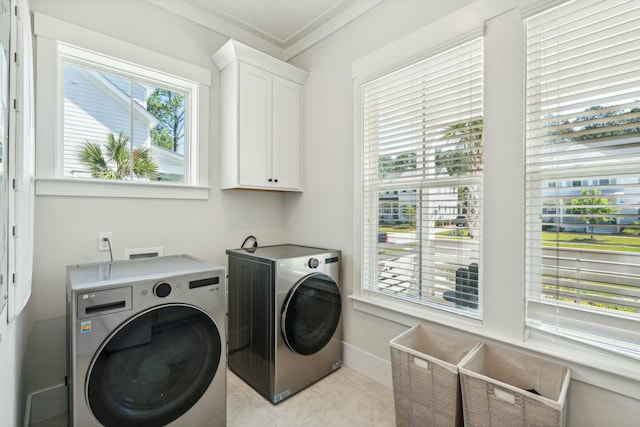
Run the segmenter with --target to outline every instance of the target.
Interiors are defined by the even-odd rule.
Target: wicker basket
[[[458,367],[481,343],[462,336],[436,329],[427,328],[422,325],[417,325],[390,341],[390,345],[394,396],[397,426],[463,426],[461,393],[458,375]]]
[[[482,344],[460,367],[465,426],[507,426],[511,427],[526,426],[564,426],[566,417],[565,402],[570,379],[570,372],[568,368],[553,362],[534,357],[527,353],[497,346]]]

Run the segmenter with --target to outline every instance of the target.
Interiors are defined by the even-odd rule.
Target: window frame
[[[80,27],[50,17],[36,12],[34,16],[34,32],[36,36],[38,65],[36,79],[38,89],[36,106],[39,119],[36,123],[36,195],[133,198],[186,199],[206,200],[209,196],[209,101],[211,85],[211,74],[210,70]],[[190,149],[185,146],[185,183],[130,181],[116,181],[81,178],[63,177],[63,154],[62,125],[64,100],[63,83],[64,79],[63,58],[74,63],[86,64],[91,68],[115,69],[117,74],[143,76],[142,81],[155,80],[163,87],[187,88],[191,93],[188,107],[191,118],[188,131],[191,137]]]

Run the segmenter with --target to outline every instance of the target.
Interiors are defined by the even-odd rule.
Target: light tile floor
[[[357,427],[361,426],[374,427],[395,427],[395,417],[392,390],[376,382],[348,367],[344,366],[307,388],[295,394],[277,405],[272,404],[256,392],[242,380],[229,370],[227,378],[227,427]],[[67,413],[32,424],[32,427],[67,427]]]
[[[355,427],[360,426],[391,427],[395,426],[395,417],[392,390],[376,382],[348,367],[344,366],[312,385],[276,405],[271,404],[232,372],[228,371],[227,427],[323,427],[327,426],[338,427]]]

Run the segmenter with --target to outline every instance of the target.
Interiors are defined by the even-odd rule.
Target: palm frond
[[[141,178],[152,180],[157,179],[158,175],[158,165],[150,158],[148,150],[146,147],[142,147],[134,149],[134,173],[136,177]]]
[[[78,150],[78,156],[80,161],[89,171],[93,177],[101,179],[118,180],[124,180],[130,178],[131,164],[129,137],[120,132],[117,136],[112,133],[107,134],[106,142],[102,144],[93,142],[85,141]],[[152,160],[146,147],[141,147],[133,149],[133,162],[134,174],[137,178],[153,180],[157,179],[158,175],[158,165]]]
[[[107,137],[106,150],[109,157],[116,165],[115,173],[117,177],[116,179],[125,179],[129,176],[130,172],[129,137],[120,132],[117,137],[112,133],[108,134]]]
[[[100,176],[109,170],[106,159],[104,157],[100,144],[85,141],[78,151],[80,160],[89,170],[93,176]]]

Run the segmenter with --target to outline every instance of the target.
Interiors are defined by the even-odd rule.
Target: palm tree
[[[88,168],[92,176],[100,179],[119,180],[129,179],[131,172],[131,162],[129,142],[129,137],[124,135],[121,131],[117,137],[113,133],[109,133],[103,150],[103,144],[85,141],[79,150],[78,154],[82,164]],[[133,174],[138,178],[151,180],[155,180],[158,176],[158,165],[150,158],[148,150],[146,147],[133,148]]]

